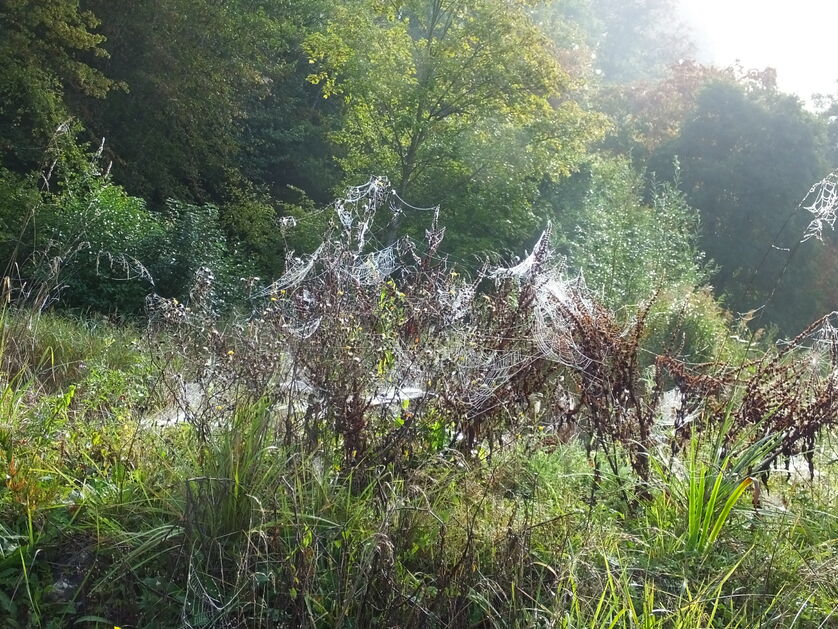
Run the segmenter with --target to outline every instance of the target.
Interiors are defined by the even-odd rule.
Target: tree
[[[677,17],[677,0],[555,0],[544,3],[538,10],[539,19],[545,31],[561,49],[571,48],[582,58],[590,59],[592,67],[605,85],[625,84],[662,78],[670,66],[693,56],[693,45],[688,35],[686,27]]]
[[[342,98],[345,104],[343,123],[332,139],[341,151],[340,162],[348,181],[357,182],[372,174],[388,175],[400,195],[414,203],[429,205],[442,201],[449,212],[445,222],[452,234],[448,244],[465,251],[516,243],[535,226],[533,204],[543,177],[561,177],[572,171],[602,127],[599,117],[586,113],[568,97],[571,79],[558,65],[547,42],[532,21],[525,2],[502,0],[410,0],[399,4],[368,0],[356,0],[336,6],[325,29],[308,37],[305,46],[314,67],[309,80],[323,89],[323,96]]]
[[[274,16],[281,26],[278,71],[269,82],[265,93],[257,92],[248,99],[243,120],[241,168],[247,178],[267,188],[273,198],[286,202],[298,200],[300,191],[322,205],[331,201],[340,181],[340,170],[333,158],[333,146],[328,137],[337,125],[342,108],[338,99],[323,99],[319,88],[307,80],[310,70],[309,59],[301,45],[309,33],[323,29],[329,1],[325,0],[295,0],[284,3],[283,11]]]
[[[816,95],[814,99],[818,114],[827,130],[827,153],[829,161],[833,165],[838,165],[838,92],[830,94],[824,94]]]
[[[609,116],[613,123],[610,132],[603,143],[603,148],[617,155],[629,155],[639,164],[644,166],[651,155],[662,146],[678,137],[685,118],[695,108],[699,94],[711,82],[733,78],[732,69],[724,70],[690,61],[683,61],[670,67],[662,78],[639,80],[631,83],[602,86],[597,95],[596,102],[598,108]]]
[[[683,60],[668,67],[666,74],[660,78],[638,80],[630,83],[601,85],[595,99],[596,107],[609,116],[613,124],[601,147],[617,155],[630,155],[641,168],[645,168],[648,159],[664,145],[675,140],[681,134],[681,127],[697,106],[699,96],[710,83],[725,82],[739,85],[746,93],[757,94],[775,93],[777,89],[776,71],[770,67],[763,70],[747,69],[738,64],[724,68],[703,65],[693,61]]]
[[[694,47],[687,34],[685,25],[677,18],[677,0],[591,0],[592,9],[601,29],[596,35],[598,65],[606,82],[613,83],[625,83],[643,79],[661,77],[671,65],[692,56]]]
[[[142,195],[159,208],[168,196],[201,201],[223,199],[228,186],[239,179],[246,121],[254,103],[280,89],[288,73],[289,48],[298,9],[306,3],[262,0],[234,0],[208,3],[198,0],[149,0],[117,4],[106,0],[86,0],[86,4],[103,20],[102,33],[108,37],[110,57],[100,62],[101,71],[127,84],[129,92],[113,94],[101,103],[76,93],[77,109],[85,111],[84,121],[94,134],[110,138],[107,147],[115,161],[115,176],[133,194]]]
[[[763,305],[773,292],[780,276],[785,277],[765,315],[787,331],[798,328],[814,315],[813,278],[806,273],[808,248],[803,248],[790,262],[789,255],[804,233],[808,217],[795,210],[813,181],[818,181],[826,169],[823,159],[823,128],[812,114],[806,112],[797,98],[777,92],[770,81],[751,81],[744,84],[727,81],[712,83],[701,92],[695,108],[687,117],[677,138],[659,151],[653,160],[653,167],[660,174],[666,174],[675,155],[680,160],[682,185],[690,204],[701,211],[703,231],[702,246],[721,268],[715,282],[716,290],[727,295],[729,305],[742,312]]]
[[[21,171],[30,170],[39,164],[48,141],[57,127],[71,115],[64,101],[64,94],[69,88],[98,100],[120,85],[91,65],[94,58],[105,59],[108,53],[102,46],[106,38],[97,29],[100,20],[90,11],[81,9],[78,0],[5,0],[0,6],[0,96],[0,158],[9,167]]]

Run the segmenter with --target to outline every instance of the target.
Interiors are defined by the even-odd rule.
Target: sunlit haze
[[[681,0],[684,15],[699,45],[699,57],[722,66],[730,65],[738,59],[746,67],[762,68],[769,66],[777,68],[779,88],[809,99],[813,93],[834,93],[838,87],[838,37],[835,30],[838,25],[838,2],[830,0]]]

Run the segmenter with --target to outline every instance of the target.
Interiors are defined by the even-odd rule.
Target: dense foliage
[[[838,410],[838,237],[838,96],[822,95],[816,112],[777,88],[775,71],[711,67],[691,60],[692,46],[670,0],[3,0],[0,11],[0,623],[4,627],[118,626],[257,627],[827,627],[838,614],[834,432]]]
[[[552,254],[546,233],[523,261],[468,279],[440,254],[444,229],[430,216],[425,238],[367,253],[362,243],[376,231],[376,213],[393,214],[398,200],[383,180],[374,180],[334,205],[315,254],[298,259],[275,283],[253,296],[258,309],[250,318],[220,317],[214,303],[215,278],[200,269],[187,302],[157,298],[146,330],[70,320],[17,308],[2,319],[2,371],[17,374],[1,391],[0,459],[7,475],[0,492],[0,608],[9,627],[79,624],[215,627],[498,627],[538,625],[562,627],[821,627],[834,616],[836,601],[834,446],[828,440],[836,420],[836,315],[821,319],[792,343],[768,352],[722,336],[687,337],[716,344],[700,365],[693,350],[646,360],[663,338],[650,306],[632,314],[610,309]],[[705,327],[711,311],[690,295],[681,295],[683,311],[702,308]]]
[[[274,277],[283,269],[285,244],[306,251],[317,241],[318,208],[344,186],[357,184],[374,174],[389,177],[402,197],[417,206],[444,205],[448,252],[475,266],[474,253],[514,251],[551,219],[559,228],[554,232],[580,268],[631,267],[643,253],[656,250],[639,207],[660,207],[654,199],[665,184],[679,187],[700,218],[686,220],[712,264],[689,281],[695,289],[707,281],[730,308],[742,312],[770,303],[758,322],[793,332],[830,307],[836,281],[817,272],[836,256],[834,239],[819,247],[793,247],[808,219],[794,208],[812,183],[835,166],[830,96],[821,97],[823,116],[808,114],[797,98],[778,92],[772,72],[711,68],[689,61],[690,43],[670,1],[616,3],[606,0],[535,2],[418,0],[405,3],[354,0],[336,3],[252,0],[207,4],[187,0],[135,3],[125,7],[95,0],[54,0],[43,4],[14,0],[0,7],[4,36],[0,49],[0,243],[6,268],[25,283],[33,266],[22,262],[60,238],[89,240],[89,252],[80,258],[68,305],[135,313],[149,285],[142,272],[118,288],[83,287],[99,283],[102,252],[142,264],[164,294],[181,296],[195,269],[214,259],[217,273]],[[109,188],[111,227],[100,229],[93,222],[69,236],[47,216],[58,210],[70,224],[98,203],[96,188]],[[217,245],[167,255],[157,230],[164,230],[177,248],[200,213],[203,226],[196,241]],[[640,240],[601,254],[592,247],[601,228],[620,234],[629,223]],[[580,185],[602,164],[629,158],[635,172],[601,178],[590,193],[580,194]],[[420,226],[399,216],[382,239],[390,241]],[[99,147],[97,184],[82,183]],[[635,289],[622,293],[627,304],[645,296]],[[289,236],[281,226],[293,218],[301,228]],[[35,236],[41,205],[47,230]],[[53,163],[61,161],[64,183],[58,185]],[[657,275],[642,288],[654,289]]]

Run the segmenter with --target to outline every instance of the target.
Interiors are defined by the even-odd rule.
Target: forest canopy
[[[153,0],[124,4],[91,0],[8,0],[0,8],[0,249],[8,275],[25,284],[42,275],[45,258],[64,260],[63,305],[130,314],[138,312],[149,291],[184,297],[198,267],[211,266],[230,300],[241,294],[240,276],[276,277],[284,267],[288,250],[309,251],[315,246],[321,207],[371,176],[385,176],[404,200],[417,207],[441,206],[441,221],[447,226],[446,254],[475,268],[487,254],[505,257],[527,245],[548,222],[570,265],[587,271],[607,299],[636,304],[673,281],[712,287],[716,298],[735,314],[766,306],[760,320],[790,333],[834,305],[838,287],[835,275],[819,273],[836,259],[836,240],[830,232],[822,245],[799,242],[808,219],[798,206],[812,184],[837,167],[835,102],[825,95],[815,114],[796,96],[780,92],[772,69],[716,68],[691,60],[695,50],[670,1],[380,0],[233,0],[212,4],[193,0]],[[422,229],[408,212],[377,235],[385,243]],[[667,253],[649,243],[681,242]]]

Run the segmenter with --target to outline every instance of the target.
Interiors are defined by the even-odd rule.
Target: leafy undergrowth
[[[0,617],[8,627],[599,627],[830,627],[838,617],[838,502],[835,430],[838,414],[838,312],[825,316],[787,343],[743,345],[708,308],[660,317],[655,300],[612,312],[550,250],[549,227],[521,263],[466,278],[449,265],[440,248],[444,233],[434,216],[422,242],[405,239],[371,252],[379,210],[399,215],[398,200],[384,181],[375,179],[334,204],[334,217],[314,254],[288,260],[287,272],[268,287],[251,286],[252,310],[247,317],[215,310],[213,273],[201,268],[186,304],[156,296],[148,301],[148,326],[142,331],[11,308],[3,315],[0,396],[0,461],[6,478],[0,492]]]
[[[56,385],[54,366],[46,364],[27,372],[27,379],[3,383],[0,446],[6,481],[0,492],[0,616],[8,627],[120,626],[153,627],[797,627],[832,627],[838,602],[838,495],[834,460],[819,460],[814,479],[796,469],[772,474],[760,497],[731,470],[748,462],[760,444],[721,457],[710,439],[694,438],[679,467],[661,454],[640,493],[625,483],[632,470],[628,452],[620,453],[617,475],[583,447],[584,436],[562,438],[534,421],[502,446],[471,452],[430,444],[393,463],[348,465],[337,435],[321,435],[321,447],[311,451],[286,442],[283,417],[267,399],[241,393],[205,437],[188,422],[163,427],[148,422],[155,356],[143,343],[97,363],[87,352],[126,332],[103,325],[94,330],[73,321],[39,318],[33,336],[73,330],[74,357],[65,341],[66,361],[87,363]],[[823,435],[817,451],[829,452],[829,434]]]

